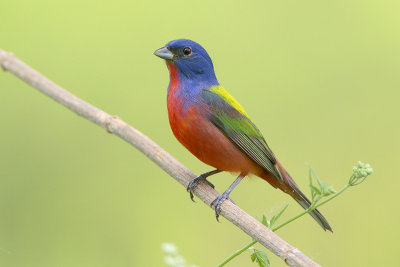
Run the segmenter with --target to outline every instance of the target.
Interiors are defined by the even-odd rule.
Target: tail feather
[[[283,186],[278,186],[281,190],[290,195],[305,209],[307,209],[311,206],[311,202],[301,191],[297,185],[288,173],[283,167],[280,163],[281,162],[277,161],[277,167],[284,181]],[[325,231],[327,230],[333,232],[333,231],[327,220],[325,218],[317,209],[315,209],[309,213],[319,224]]]
[[[311,205],[311,203],[309,199],[300,191],[298,187],[294,183],[294,187],[292,184],[291,187],[294,191],[296,194],[296,196],[291,195],[304,209],[308,209]],[[331,227],[325,217],[316,209],[312,210],[314,211],[309,212],[309,213],[320,225],[325,231],[327,230],[333,232],[332,228]]]

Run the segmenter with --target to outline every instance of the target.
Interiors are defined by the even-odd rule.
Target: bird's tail
[[[286,193],[292,196],[304,209],[308,209],[311,205],[311,201],[305,196],[291,177],[286,170],[285,170],[278,160],[277,162],[277,167],[284,181],[282,184],[276,182],[275,181],[273,185],[270,181],[271,178],[265,179],[269,182],[274,186],[279,188]],[[316,209],[315,209],[309,213],[319,224],[325,231],[327,230],[333,232],[331,227],[328,222],[322,214]]]

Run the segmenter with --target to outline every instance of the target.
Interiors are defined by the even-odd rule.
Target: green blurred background
[[[212,57],[220,83],[238,99],[264,134],[270,145],[303,190],[308,193],[307,163],[311,164],[323,180],[339,189],[346,183],[353,165],[359,160],[370,163],[376,172],[364,183],[320,209],[334,228],[334,234],[326,233],[308,216],[278,231],[278,235],[324,266],[392,266],[399,249],[399,150],[400,26],[400,1],[121,1],[95,1],[5,0],[1,3],[0,48],[10,51],[51,79],[78,96],[111,114],[117,115],[150,137],[197,174],[210,170],[185,150],[174,138],[169,128],[166,108],[167,68],[161,60],[152,55],[153,51],[172,39],[189,38],[201,43]],[[201,203],[192,203],[185,189],[132,147],[44,96],[8,73],[0,73],[0,266],[163,266],[163,254],[159,248],[162,242],[174,242],[189,262],[202,266],[215,266],[251,239],[224,219],[217,224],[211,210]],[[231,194],[238,205],[252,215],[272,215],[286,204],[291,203],[284,219],[299,213],[302,209],[287,196],[258,179],[248,179]],[[234,180],[230,174],[221,174],[211,179],[221,193]],[[227,266],[253,266],[247,253]],[[285,266],[282,261],[270,253],[272,266]]]

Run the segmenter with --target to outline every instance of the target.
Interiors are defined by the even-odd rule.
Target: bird
[[[305,196],[272,151],[260,131],[250,118],[242,106],[219,83],[216,77],[212,60],[207,52],[200,44],[188,39],[177,39],[169,42],[164,46],[156,50],[153,54],[165,60],[169,73],[170,79],[167,91],[167,106],[169,122],[173,133],[177,140],[196,157],[201,161],[215,169],[200,175],[189,182],[187,188],[193,201],[193,189],[201,182],[205,182],[214,187],[207,179],[210,176],[224,171],[239,175],[228,189],[212,201],[210,205],[214,208],[217,221],[221,210],[221,205],[226,199],[231,200],[229,195],[244,177],[251,175],[260,177],[274,187],[289,195],[305,209],[309,208],[311,204],[310,200]],[[325,231],[333,231],[326,218],[315,208],[309,213]]]

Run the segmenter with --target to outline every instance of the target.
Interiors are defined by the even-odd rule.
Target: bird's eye
[[[189,47],[185,47],[183,50],[184,57],[185,56],[190,56],[192,52],[192,49]]]

